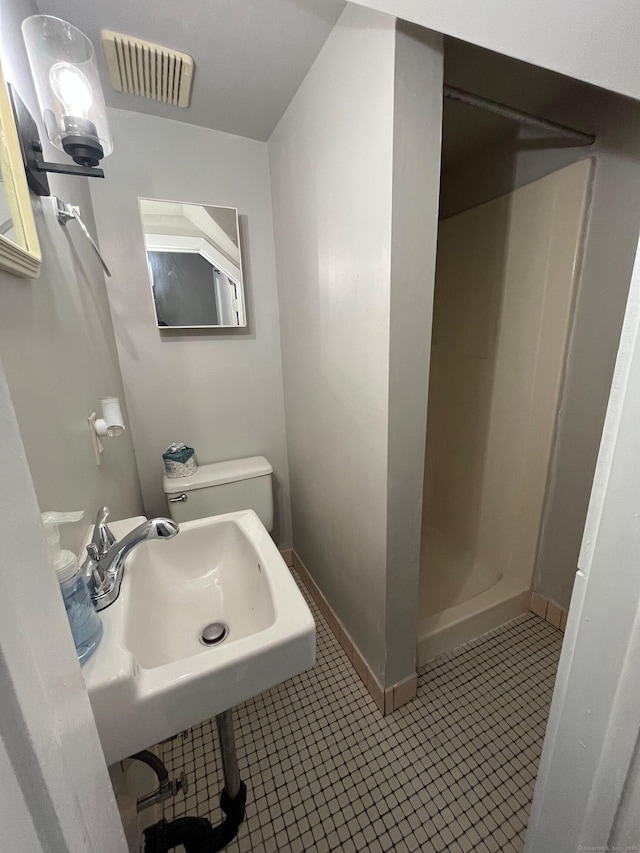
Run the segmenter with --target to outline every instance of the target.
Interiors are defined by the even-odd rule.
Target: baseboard
[[[560,607],[549,599],[533,591],[531,595],[530,609],[533,613],[541,617],[564,633],[566,625],[568,613],[566,609]]]
[[[340,644],[360,679],[383,715],[391,713],[413,699],[417,691],[417,677],[415,673],[401,681],[386,688],[380,684],[356,645],[295,551],[292,551],[292,567],[297,573],[312,598],[318,607],[332,632]]]
[[[293,568],[293,552],[291,548],[286,549],[280,549],[280,553],[284,561],[289,568]]]

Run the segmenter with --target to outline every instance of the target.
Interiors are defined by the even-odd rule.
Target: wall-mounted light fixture
[[[104,447],[101,439],[105,437],[116,437],[122,434],[125,430],[124,421],[121,410],[119,399],[116,397],[107,397],[101,399],[103,418],[98,418],[95,412],[88,419],[93,446],[97,464],[101,464]]]
[[[97,167],[101,159],[112,152],[113,146],[93,45],[84,33],[71,24],[55,17],[44,15],[35,15],[25,19],[21,25],[45,130],[52,144],[71,157],[76,165],[46,162],[43,157],[42,146],[36,123],[17,93],[12,87],[11,94],[27,177],[31,189],[39,195],[50,195],[46,172],[99,177],[104,177],[104,172]]]

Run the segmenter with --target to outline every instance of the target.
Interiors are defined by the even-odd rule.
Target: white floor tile
[[[229,851],[240,853],[263,851],[404,851],[423,850],[433,852],[506,849],[520,853],[540,753],[562,639],[560,632],[534,614],[525,615],[420,668],[417,699],[383,719],[318,610],[302,588],[317,621],[317,661],[314,668],[235,709],[235,729],[241,775],[248,788],[247,817]],[[214,824],[223,819],[218,803],[222,782],[215,723],[212,719],[164,745],[164,759],[172,776],[187,771],[191,788],[187,797],[165,803],[164,816],[168,820],[190,814],[208,817]]]

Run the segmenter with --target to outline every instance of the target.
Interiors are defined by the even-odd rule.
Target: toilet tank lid
[[[266,458],[261,456],[252,457],[208,464],[199,466],[195,474],[180,478],[168,478],[164,475],[164,494],[178,493],[268,475],[273,472],[273,468]]]

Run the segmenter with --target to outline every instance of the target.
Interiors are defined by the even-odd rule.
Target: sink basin
[[[131,573],[124,636],[125,644],[141,667],[152,669],[196,656],[212,659],[211,650],[200,642],[201,629],[216,620],[229,626],[226,645],[273,627],[276,613],[264,562],[236,519],[218,520],[214,523],[208,520],[183,524],[178,535],[173,540],[148,542],[139,547],[136,563]]]
[[[255,513],[249,510],[182,523],[179,534],[171,540],[142,542],[127,558],[119,599],[100,613],[104,626],[103,640],[83,671],[107,764],[113,763],[211,717],[312,666],[315,659],[315,625],[310,612],[278,550]],[[209,647],[201,641],[202,630],[212,623],[222,623],[229,629],[223,641]],[[145,519],[139,516],[110,525],[118,540]]]

